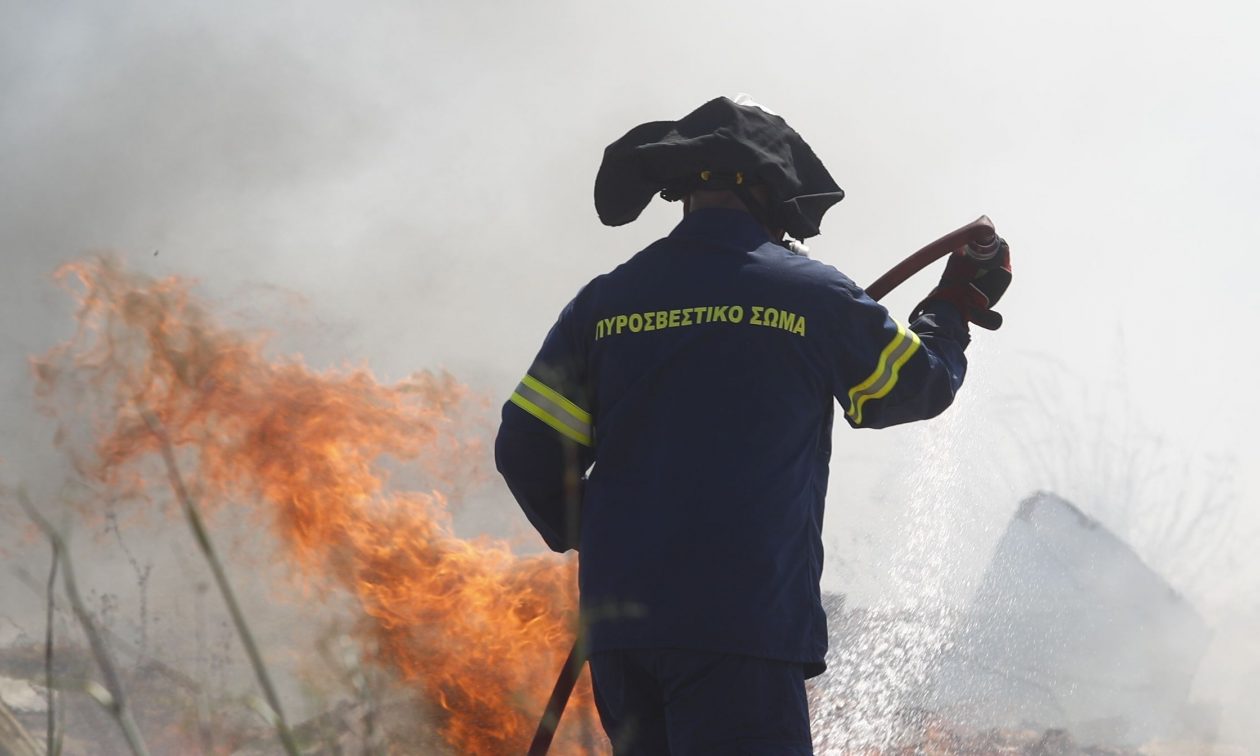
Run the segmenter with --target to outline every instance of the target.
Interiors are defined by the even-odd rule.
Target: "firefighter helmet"
[[[845,195],[809,146],[781,117],[742,95],[735,100],[719,96],[679,120],[649,122],[636,127],[607,147],[595,183],[595,206],[601,222],[614,227],[634,221],[657,193],[668,199],[677,199],[699,188],[729,189],[747,197],[747,187],[758,183],[768,188],[770,201],[765,222],[799,240],[817,235],[823,214]]]

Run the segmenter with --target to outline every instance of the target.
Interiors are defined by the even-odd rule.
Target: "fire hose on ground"
[[[986,260],[997,251],[997,238],[993,224],[987,216],[982,216],[976,220],[944,235],[904,259],[866,288],[867,295],[877,301],[930,264],[952,253],[965,254],[979,260]],[[563,665],[552,691],[527,754],[531,756],[545,756],[549,750],[561,717],[586,660],[582,639],[579,635]]]

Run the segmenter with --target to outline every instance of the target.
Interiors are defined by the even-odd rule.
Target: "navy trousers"
[[[803,665],[753,657],[685,650],[628,650],[595,654],[590,660],[596,704],[603,726],[613,744],[615,756],[809,756],[813,755]]]

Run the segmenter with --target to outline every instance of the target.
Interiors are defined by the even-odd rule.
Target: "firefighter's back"
[[[694,212],[671,234],[585,289],[575,310],[591,338],[587,372],[596,424],[595,457],[583,504],[581,536],[582,602],[591,619],[591,648],[691,648],[807,662],[818,660],[825,649],[825,627],[817,595],[821,556],[820,536],[834,402],[823,340],[834,325],[835,271],[776,245],[752,217],[739,211],[713,209]]]

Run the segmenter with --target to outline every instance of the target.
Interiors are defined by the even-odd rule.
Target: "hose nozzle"
[[[983,263],[992,260],[998,252],[1000,245],[998,238],[995,235],[986,242],[969,242],[965,247],[964,251],[966,255],[977,262]]]
[[[980,264],[988,263],[994,260],[1000,250],[1002,240],[995,233],[991,224],[988,220],[987,216],[983,216],[981,220],[986,224],[975,237],[965,245],[962,251],[970,258]]]

